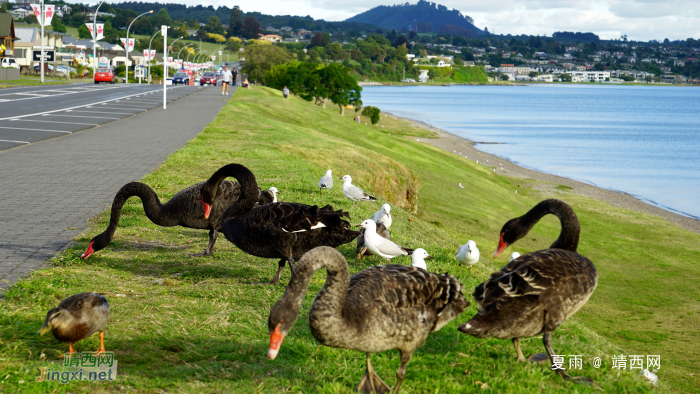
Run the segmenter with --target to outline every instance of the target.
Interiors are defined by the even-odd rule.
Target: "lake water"
[[[434,126],[473,141],[495,142],[500,144],[477,144],[478,149],[500,156],[525,167],[589,183],[601,187],[628,193],[648,202],[690,217],[700,218],[700,89],[689,87],[665,87],[586,85],[538,85],[523,86],[458,86],[364,87],[362,93],[363,105],[371,105],[396,115],[430,123]]]

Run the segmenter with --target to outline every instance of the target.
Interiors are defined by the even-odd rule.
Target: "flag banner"
[[[127,48],[127,52],[131,52],[134,48],[135,40],[134,38],[129,38],[128,49],[127,47],[126,38],[120,38],[120,40],[125,48]]]
[[[222,56],[223,52],[224,51],[218,51],[219,56]]]
[[[149,51],[147,50],[143,50],[143,54],[144,58],[145,61],[149,61]]]
[[[239,48],[240,53],[241,52],[244,52],[244,48]]]
[[[211,56],[212,61],[215,61],[216,60],[216,56],[214,55]]]
[[[156,51],[157,50],[152,50],[150,51],[149,60],[151,60],[151,61],[155,59]]]
[[[40,22],[41,6],[40,4],[30,4],[30,5],[32,8],[35,16]]]
[[[168,57],[168,63],[172,63],[173,62],[173,58],[172,57]]]
[[[47,26],[51,25],[51,23],[55,10],[55,5],[51,4],[45,4],[44,9],[44,13],[45,13],[44,17],[44,21],[43,26]]]
[[[94,27],[92,23],[88,23],[84,24],[86,25],[90,33],[92,38],[95,39],[95,34]]]
[[[97,23],[96,26],[96,40],[100,40],[100,39],[104,38],[104,23]]]

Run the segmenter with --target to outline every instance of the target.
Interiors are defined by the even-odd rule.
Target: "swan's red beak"
[[[278,353],[283,340],[285,336],[280,332],[280,328],[281,321],[270,335],[270,346],[268,351],[268,355],[267,355],[270,360],[274,360]]]
[[[493,256],[495,258],[499,256],[507,247],[508,246],[503,240],[503,234],[501,234],[500,237],[498,246],[496,251]]]
[[[207,219],[209,218],[211,211],[211,205],[208,204],[204,202],[203,197],[202,199],[202,203],[204,207],[204,218]]]
[[[93,246],[94,240],[93,242],[92,240],[87,249],[80,257],[84,259],[88,259],[95,251],[93,248]]]

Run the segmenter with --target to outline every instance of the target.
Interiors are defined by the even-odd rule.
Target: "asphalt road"
[[[0,150],[16,147],[113,122],[163,105],[163,85],[115,84],[71,84],[46,86],[13,88],[0,90]],[[167,87],[167,99],[168,103],[200,90],[198,86],[179,86]]]

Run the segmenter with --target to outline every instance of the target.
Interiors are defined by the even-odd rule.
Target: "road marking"
[[[81,117],[86,118],[105,119],[123,119],[121,118],[101,117],[86,116],[76,115],[63,115],[55,114],[51,113],[53,114],[41,114],[41,116],[52,116],[71,117]]]
[[[125,113],[109,111],[99,111],[81,110],[72,110],[70,111],[65,111],[68,112],[78,112],[97,113],[118,114],[130,115],[134,113]]]
[[[99,124],[84,123],[70,122],[61,122],[52,120],[52,121],[41,120],[31,119],[8,119],[11,121],[18,121],[35,122],[56,123],[64,124],[68,124],[85,125],[98,126]]]
[[[43,131],[48,132],[67,133],[71,133],[73,132],[67,131],[52,130],[44,129],[33,129],[14,127],[10,127],[0,126],[0,128],[5,129],[27,130],[32,131]]]
[[[16,143],[25,144],[29,144],[30,142],[21,141],[5,140],[0,140],[0,142],[5,142]]]

